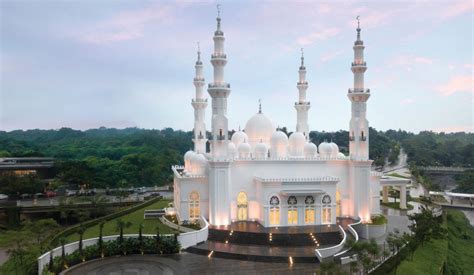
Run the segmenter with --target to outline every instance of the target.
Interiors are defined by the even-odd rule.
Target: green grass
[[[447,274],[474,274],[474,266],[473,262],[474,256],[474,228],[469,223],[465,216],[462,212],[455,210],[448,210],[448,245]]]
[[[439,240],[434,240],[425,244],[421,246],[415,251],[413,256],[413,260],[411,260],[410,256],[401,263],[397,270],[397,274],[415,274],[419,275],[424,274],[439,274],[442,267],[447,257],[447,253],[448,241],[445,239],[441,239]]]
[[[388,176],[397,177],[407,179],[411,179],[411,177],[401,175],[397,173],[393,172],[386,175]]]
[[[160,233],[165,234],[171,233],[175,233],[176,231],[163,224],[157,219],[150,219],[144,220],[143,218],[145,209],[159,209],[163,208],[167,206],[169,202],[168,200],[160,200],[160,201],[141,209],[126,215],[119,217],[124,221],[129,221],[133,225],[128,228],[124,229],[124,234],[137,234],[139,229],[138,229],[140,224],[143,223],[144,227],[143,230],[143,234],[156,234],[156,228],[159,227]],[[116,220],[120,218],[117,218],[106,222],[103,229],[103,236],[119,234],[116,230]],[[99,224],[89,228],[85,231],[83,239],[86,239],[100,236],[99,235]],[[70,242],[79,240],[79,234],[75,233],[67,236],[67,241]]]
[[[387,223],[387,220],[385,216],[383,215],[377,215],[379,216],[375,216],[371,217],[372,225],[382,225]]]
[[[381,202],[381,205],[391,208],[401,210],[399,206],[399,202],[391,202],[385,203]],[[413,206],[407,203],[407,210],[412,210],[413,208]]]

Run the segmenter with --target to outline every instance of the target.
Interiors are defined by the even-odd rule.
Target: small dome
[[[237,150],[235,144],[233,142],[229,142],[228,145],[228,153],[231,158],[235,158],[235,157],[237,154]]]
[[[249,139],[246,133],[242,131],[238,130],[240,131],[235,132],[232,136],[231,140],[235,145],[237,149],[239,145]]]
[[[191,169],[192,164],[191,166],[191,160],[192,158],[195,154],[195,152],[191,150],[189,151],[187,151],[184,156],[184,160],[185,168],[186,171],[191,171],[192,167]]]
[[[271,138],[271,142],[270,155],[273,158],[283,158],[287,156],[288,138],[286,134],[284,132],[280,131],[276,131],[272,134]]]
[[[297,157],[303,157],[304,155],[304,146],[306,143],[306,139],[304,135],[300,132],[296,132],[292,134],[291,135],[289,139],[289,152],[290,156]]]
[[[330,144],[332,150],[331,151],[331,156],[332,158],[336,158],[338,157],[339,149],[339,148],[336,143],[335,143],[331,141],[329,144]]]
[[[331,157],[332,147],[330,144],[326,142],[322,142],[321,144],[320,142],[318,149],[319,153],[322,158],[329,158]]]
[[[304,145],[304,154],[306,158],[312,158],[316,157],[317,153],[317,147],[314,143],[310,142]]]
[[[201,154],[194,154],[191,159],[191,164],[192,168],[190,172],[194,175],[204,175],[206,170],[207,164],[208,162],[205,156]]]
[[[249,158],[250,156],[250,149],[251,151],[250,145],[246,142],[242,142],[238,147],[239,158]]]
[[[255,155],[256,159],[266,159],[268,154],[268,149],[267,145],[261,142],[255,146]]]
[[[346,157],[343,153],[339,152],[337,156],[338,159],[342,159],[346,158]]]
[[[245,128],[245,132],[248,137],[248,142],[253,149],[256,144],[260,142],[261,139],[263,143],[270,145],[270,141],[273,131],[274,133],[275,128],[273,124],[269,118],[262,113],[257,113],[250,118],[247,122]]]

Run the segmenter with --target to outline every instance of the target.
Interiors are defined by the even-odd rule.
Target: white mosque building
[[[369,158],[369,124],[366,116],[367,102],[371,91],[364,86],[364,74],[367,68],[364,58],[364,44],[360,36],[361,28],[357,27],[357,38],[353,46],[354,58],[351,69],[354,75],[353,88],[349,89],[347,95],[351,103],[351,116],[349,124],[349,155],[342,154],[335,143],[322,142],[318,146],[309,140],[308,112],[311,106],[307,98],[306,66],[302,55],[297,85],[298,97],[294,106],[296,110],[296,130],[289,137],[283,132],[278,130],[261,109],[248,120],[244,130],[236,132],[230,138],[228,128],[227,105],[231,91],[230,84],[224,80],[224,70],[227,60],[224,48],[225,37],[221,27],[221,17],[217,16],[217,29],[214,33],[214,51],[210,58],[214,69],[213,82],[208,84],[207,90],[211,98],[212,112],[211,135],[208,140],[206,136],[205,113],[208,101],[204,92],[205,82],[199,49],[194,82],[196,91],[191,103],[194,109],[194,149],[184,155],[185,166],[173,166],[174,178],[174,206],[180,220],[194,220],[203,216],[214,226],[229,225],[235,221],[256,221],[266,227],[336,224],[336,217],[352,217],[369,223],[372,216],[380,214],[380,186],[381,174],[371,171],[372,162]],[[210,151],[206,151],[206,143],[210,141]]]

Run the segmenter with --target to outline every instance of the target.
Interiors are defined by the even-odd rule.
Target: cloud
[[[407,71],[411,71],[413,70],[415,66],[422,66],[431,65],[438,61],[435,59],[430,58],[422,56],[410,55],[399,55],[392,58],[388,61],[388,66],[390,67],[399,66],[404,67]]]
[[[318,41],[323,41],[333,37],[340,33],[341,30],[338,28],[333,28],[335,27],[331,28],[326,28],[322,30],[318,30],[311,33],[305,36],[300,37],[297,39],[297,43],[302,46],[307,46],[312,44]]]
[[[96,44],[101,45],[137,39],[143,36],[146,25],[151,23],[156,24],[162,23],[171,20],[171,10],[169,6],[159,5],[155,5],[143,9],[139,9],[132,11],[121,12],[114,16],[82,31],[77,34],[79,40],[85,43]]]
[[[438,127],[433,129],[434,132],[457,133],[455,132],[468,132],[470,133],[474,132],[474,127],[471,125],[458,125],[454,126]]]
[[[403,99],[402,99],[400,103],[402,104],[400,105],[409,105],[415,102],[416,101],[412,98],[405,98]]]
[[[460,92],[468,92],[473,93],[474,88],[473,85],[473,79],[471,75],[458,75],[453,77],[445,84],[439,86],[435,89],[438,91],[442,94],[446,96],[452,95],[452,94]]]
[[[454,4],[449,5],[449,6],[442,10],[441,15],[442,18],[446,19],[458,16],[469,12],[473,10],[474,6],[474,4],[472,0],[468,0],[466,1],[461,1]]]
[[[337,51],[328,52],[324,53],[320,58],[322,62],[326,62],[331,60],[337,57],[338,56],[342,55],[345,51],[346,50],[335,50]]]

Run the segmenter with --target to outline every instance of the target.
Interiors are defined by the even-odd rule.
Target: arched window
[[[339,190],[337,190],[336,193],[336,217],[340,217],[341,215],[341,198]]]
[[[269,221],[270,225],[279,225],[280,223],[280,201],[278,197],[277,196],[273,196],[270,198],[269,205],[270,203],[269,212],[269,216],[270,220]]]
[[[200,216],[200,200],[199,202],[200,197],[198,192],[196,191],[194,191],[190,193],[189,198],[189,219],[198,219]]]
[[[288,202],[288,225],[293,225],[298,224],[298,215],[297,204],[297,200],[295,196],[290,196],[288,199],[287,204]]]
[[[331,222],[331,197],[328,195],[324,195],[322,199],[322,223],[325,224],[330,224]]]
[[[305,199],[305,224],[314,224],[315,222],[315,201],[313,196],[307,196]]]
[[[244,192],[239,192],[238,196],[237,197],[237,206],[238,210],[237,217],[238,215],[238,220],[247,220],[248,218],[248,198],[246,193]]]

